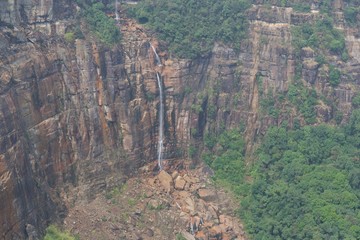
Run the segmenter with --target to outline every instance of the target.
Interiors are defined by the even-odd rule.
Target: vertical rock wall
[[[279,125],[293,115],[274,118],[261,112],[260,98],[286,92],[294,77],[295,61],[291,45],[291,25],[311,20],[312,14],[296,14],[289,8],[253,6],[249,13],[250,24],[249,39],[243,41],[239,52],[221,44],[216,44],[210,56],[192,61],[173,58],[167,51],[165,44],[158,41],[131,20],[122,25],[123,43],[111,49],[103,48],[89,40],[76,40],[74,45],[63,42],[62,36],[48,35],[35,31],[27,35],[20,30],[3,27],[0,32],[0,231],[3,239],[23,239],[40,233],[49,222],[61,218],[73,201],[90,200],[94,195],[122,182],[128,174],[136,173],[137,168],[147,162],[156,160],[157,145],[159,97],[155,72],[160,73],[165,91],[165,126],[164,157],[170,159],[189,155],[191,146],[196,149],[195,157],[200,155],[204,133],[219,132],[227,129],[244,127],[248,153],[252,151],[256,137],[272,125]],[[314,57],[310,49],[304,49],[301,60],[303,64],[302,79],[307,86],[315,88],[318,93],[333,98],[335,103],[346,113],[351,112],[351,98],[358,91],[359,61],[359,39],[353,31],[346,29],[350,62],[339,64],[339,68],[354,79],[346,78],[334,89],[330,87],[326,75],[319,74],[321,70],[313,63]],[[43,24],[58,24],[57,19],[62,19],[72,12],[71,1],[4,1],[0,2],[1,22],[19,26],[26,23],[36,26]],[[162,66],[156,66],[155,57],[149,43],[156,47],[162,61]],[[323,111],[319,111],[319,121],[328,121],[323,115]]]

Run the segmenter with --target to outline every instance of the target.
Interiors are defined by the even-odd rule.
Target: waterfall
[[[157,65],[160,66],[162,66],[160,58],[157,53],[155,48],[153,48],[155,47],[150,44],[151,47],[155,55]]]
[[[158,165],[161,172],[162,169],[162,158],[163,140],[163,113],[164,109],[163,100],[163,93],[161,80],[160,75],[157,71],[156,77],[157,75],[157,80],[159,89],[160,101],[159,122],[159,127],[158,146]]]
[[[158,165],[160,172],[162,169],[162,161],[163,143],[163,132],[164,128],[163,124],[164,118],[164,109],[163,96],[163,92],[161,78],[159,72],[156,72],[157,81],[159,90],[159,100],[160,104],[159,115],[159,123],[158,142]],[[150,45],[154,53],[156,61],[157,66],[162,66],[160,57],[159,56],[156,51],[156,49],[150,44]]]
[[[115,19],[117,22],[120,18],[118,12],[118,0],[116,0],[115,5],[115,17],[116,15]]]

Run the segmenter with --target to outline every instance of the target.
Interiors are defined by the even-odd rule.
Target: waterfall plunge
[[[158,148],[158,165],[160,170],[162,170],[162,159],[163,141],[163,113],[164,109],[163,100],[163,93],[161,80],[160,75],[161,74],[157,73],[157,80],[159,89],[160,101],[159,121],[159,125]]]
[[[163,127],[164,113],[163,94],[162,84],[160,75],[157,71],[156,76],[159,89],[159,98],[160,103],[159,118],[159,123],[158,142],[158,166],[160,171],[161,171],[163,167],[162,165],[162,161],[163,141],[163,135],[164,125]],[[155,48],[150,44],[151,47],[154,53],[156,60],[157,66],[162,66],[160,57],[158,55]]]
[[[118,21],[120,19],[118,11],[118,0],[116,0],[115,5],[115,20]]]
[[[155,55],[156,62],[158,66],[162,66],[160,57],[159,56],[157,53],[155,48],[153,48],[155,47],[150,44],[151,47]]]

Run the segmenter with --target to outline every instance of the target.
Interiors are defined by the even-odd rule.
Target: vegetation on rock
[[[360,27],[360,1],[358,0],[345,0],[344,17],[346,21],[346,25],[347,24],[352,27]]]
[[[209,0],[200,1],[194,0],[174,0],[170,1],[164,0],[144,0],[135,7],[128,11],[130,15],[138,19],[139,22],[144,24],[157,32],[160,38],[168,43],[171,51],[178,56],[184,58],[194,58],[206,55],[212,50],[215,41],[220,41],[232,45],[235,49],[239,48],[240,42],[245,36],[248,24],[244,14],[245,10],[250,7],[250,2],[246,0],[227,0],[223,1]]]
[[[56,227],[57,226],[51,225],[46,229],[46,234],[44,238],[44,240],[74,240],[78,239],[72,236],[68,233],[67,232],[63,232]]]
[[[78,4],[83,8],[81,15],[85,20],[88,25],[89,29],[102,43],[110,46],[115,44],[120,41],[121,36],[119,28],[116,24],[115,20],[107,16],[105,12],[106,8],[104,4],[100,2],[94,1],[82,1],[78,0]]]
[[[284,127],[274,127],[268,130],[256,155],[259,159],[251,169],[246,169],[243,162],[242,150],[243,146],[240,134],[228,133],[223,133],[216,144],[212,143],[211,148],[215,145],[220,149],[217,156],[207,155],[204,160],[215,170],[216,178],[232,186],[236,186],[235,193],[242,197],[242,209],[240,213],[244,221],[249,234],[255,239],[356,239],[360,234],[360,166],[359,158],[360,134],[360,111],[355,109],[348,124],[342,128],[325,125],[315,126],[307,126],[298,129],[288,130]],[[225,137],[227,142],[225,149],[221,140]],[[246,182],[244,176],[249,175],[250,182]]]

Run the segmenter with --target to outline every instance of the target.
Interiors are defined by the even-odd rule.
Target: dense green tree
[[[215,170],[215,179],[229,187],[238,195],[242,197],[240,214],[252,239],[299,239],[359,239],[360,233],[360,165],[359,157],[360,137],[360,110],[354,110],[348,124],[341,128],[327,125],[310,126],[289,130],[282,127],[272,127],[268,131],[256,153],[258,159],[252,168],[248,169],[244,163],[244,143],[240,133],[236,131],[225,132],[216,137],[212,136],[210,145],[212,149],[216,149],[215,154],[208,154],[206,159],[208,164]],[[250,173],[251,184],[247,183],[243,178]],[[289,94],[297,99],[297,92]]]
[[[101,42],[107,45],[112,45],[118,43],[120,39],[120,30],[116,25],[113,19],[108,17],[105,13],[105,6],[101,2],[97,2],[90,5],[84,4],[84,9],[82,14],[88,25],[90,29]]]
[[[235,49],[239,47],[241,41],[245,36],[248,24],[244,14],[245,10],[250,7],[250,3],[246,0],[227,0],[223,1],[209,0],[174,0],[170,1],[166,0],[144,0],[133,8],[128,11],[130,15],[138,19],[139,22],[147,25],[158,33],[160,38],[167,42],[171,51],[180,57],[187,58],[194,58],[204,56],[210,53],[216,40],[232,45]]]
[[[243,210],[242,214],[249,232],[256,239],[357,239],[359,233],[360,215],[360,163],[356,160],[358,152],[355,139],[360,139],[360,129],[359,125],[360,113],[354,112],[349,124],[344,130],[324,125],[313,127],[305,127],[301,129],[288,131],[282,128],[273,128],[269,130],[259,151],[259,160],[250,195],[243,202]]]

